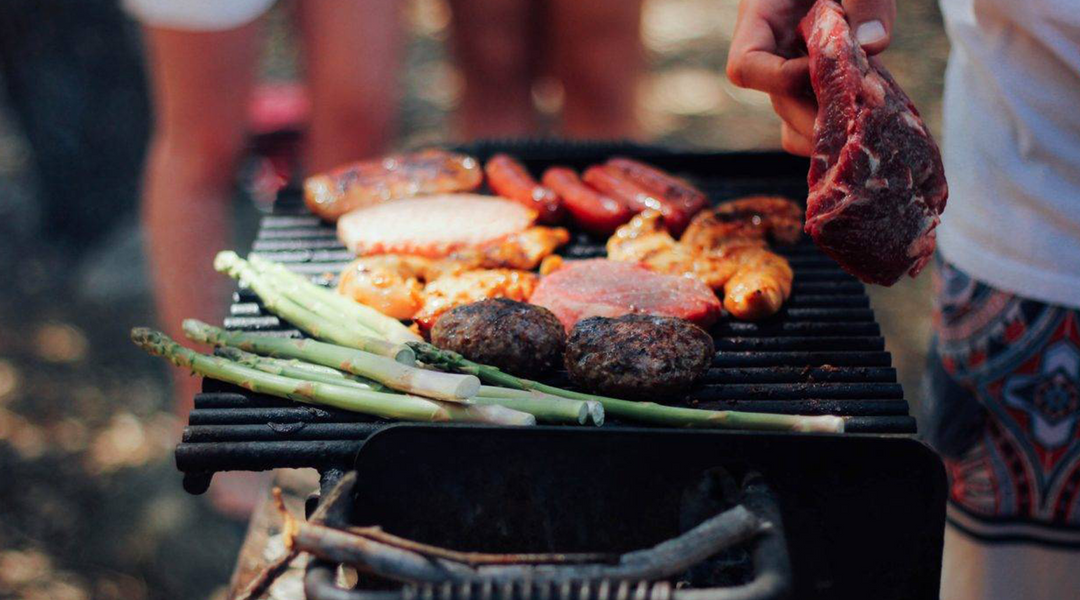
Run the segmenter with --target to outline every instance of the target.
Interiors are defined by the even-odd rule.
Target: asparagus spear
[[[392,389],[373,381],[357,377],[331,368],[295,360],[287,360],[261,356],[231,347],[220,347],[215,350],[215,354],[249,367],[265,372],[288,377],[389,393],[395,393]]]
[[[534,391],[577,400],[600,402],[609,416],[646,423],[678,427],[823,432],[844,432],[844,420],[840,417],[828,415],[820,416],[785,415],[735,411],[716,411],[667,406],[649,402],[629,401],[565,390],[508,374],[494,367],[473,362],[454,352],[440,349],[430,344],[413,341],[409,345],[416,351],[418,359],[427,364],[449,371],[475,375],[486,383],[509,388]]]
[[[467,402],[471,404],[484,405],[497,405],[534,415],[539,422],[553,424],[587,424],[591,417],[595,425],[603,425],[603,407],[598,405],[600,413],[598,418],[590,408],[590,403],[527,391],[485,386],[481,386],[481,391]],[[363,379],[331,368],[295,360],[286,360],[260,356],[231,347],[221,347],[215,351],[224,357],[249,367],[265,372],[293,378],[384,392],[394,391],[373,381]]]
[[[384,418],[436,422],[468,422],[507,425],[533,425],[536,421],[532,415],[497,406],[466,405],[436,401],[411,395],[389,394],[345,386],[284,377],[253,369],[220,357],[203,355],[181,346],[163,333],[144,328],[134,328],[130,334],[133,342],[151,354],[164,357],[177,366],[189,368],[196,373],[243,387],[254,392],[286,398],[303,403],[324,405]]]
[[[314,283],[305,277],[288,270],[284,265],[262,258],[257,255],[249,255],[249,262],[257,271],[273,278],[287,294],[297,302],[303,304],[312,299],[319,299],[330,310],[344,319],[361,324],[392,343],[403,343],[411,341],[422,341],[422,338],[399,321],[365,305],[356,302],[320,285]]]
[[[376,337],[374,332],[357,324],[339,319],[329,319],[309,306],[295,301],[282,292],[270,279],[257,272],[252,265],[232,251],[222,251],[215,258],[213,268],[236,279],[246,282],[262,301],[265,307],[317,338],[324,339],[340,345],[358,349],[394,359],[405,364],[413,364],[415,360],[412,351],[402,344],[395,344]]]
[[[184,332],[192,341],[218,346],[229,346],[258,354],[276,357],[294,358],[317,364],[335,368],[376,381],[390,388],[431,398],[455,402],[460,402],[475,395],[480,385],[478,378],[472,375],[459,375],[411,367],[387,358],[362,351],[308,339],[288,339],[224,330],[193,319],[183,321]]]

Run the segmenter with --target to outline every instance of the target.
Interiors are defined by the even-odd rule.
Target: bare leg
[[[392,138],[396,122],[398,97],[397,74],[401,44],[400,3],[396,0],[309,0],[298,3],[297,9],[304,45],[307,84],[312,97],[312,117],[306,140],[306,167],[315,172],[385,152]]]
[[[458,116],[458,131],[466,139],[528,135],[534,133],[537,125],[531,92],[534,62],[531,47],[530,3],[523,0],[450,0],[453,18],[453,47],[459,68],[464,76],[465,88]]]
[[[562,81],[564,89],[564,104],[562,120],[563,133],[571,137],[594,138],[622,138],[636,136],[635,97],[638,80],[643,66],[640,39],[641,0],[621,0],[617,2],[593,2],[577,0],[551,0],[548,38],[554,75]]]
[[[183,318],[199,318],[213,323],[221,318],[223,294],[230,282],[212,271],[213,254],[226,246],[228,205],[244,137],[247,103],[253,82],[257,48],[257,24],[250,24],[230,31],[198,33],[147,28],[146,35],[155,104],[155,128],[144,182],[143,215],[158,313],[164,329],[177,340],[184,340],[180,325]],[[200,380],[178,369],[175,373],[177,413],[183,417],[188,413]]]

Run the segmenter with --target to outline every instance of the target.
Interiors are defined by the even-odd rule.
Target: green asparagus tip
[[[213,264],[216,271],[221,272],[226,272],[241,259],[234,251],[226,250],[218,253],[215,257]]]
[[[164,356],[167,352],[166,345],[170,340],[163,333],[144,327],[136,327],[131,330],[130,338],[135,344],[148,353],[158,356]]]

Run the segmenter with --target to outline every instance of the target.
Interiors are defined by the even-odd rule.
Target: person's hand
[[[795,154],[808,155],[812,152],[813,128],[817,107],[809,82],[808,60],[805,55],[805,47],[796,31],[799,22],[813,4],[813,0],[741,0],[727,64],[727,76],[736,85],[769,93],[775,111],[783,121],[781,137],[783,149]],[[868,54],[878,54],[889,45],[896,12],[895,0],[843,0],[842,4],[858,41]]]

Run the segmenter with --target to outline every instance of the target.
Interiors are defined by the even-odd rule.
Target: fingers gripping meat
[[[619,226],[629,221],[633,214],[628,206],[611,197],[601,193],[584,184],[573,170],[565,167],[552,167],[545,172],[542,178],[543,184],[554,191],[563,201],[564,208],[573,216],[576,223],[584,229],[594,234],[607,236],[614,232]]]
[[[725,242],[736,239],[763,240],[767,239],[784,244],[795,244],[802,235],[802,210],[799,205],[785,198],[772,196],[752,196],[720,204],[711,210],[701,211],[692,221],[680,240],[692,248],[713,248]]]
[[[388,200],[427,194],[468,191],[476,189],[482,181],[482,173],[478,162],[471,157],[435,149],[430,149],[413,153],[394,155],[374,160],[358,162],[310,177],[304,183],[305,202],[312,212],[328,221],[334,221],[344,214],[354,209]]]
[[[563,214],[562,204],[558,195],[551,189],[537,182],[520,162],[505,154],[497,154],[487,161],[484,169],[490,189],[499,195],[516,201],[537,211],[539,222],[551,224],[559,222]]]
[[[707,198],[705,194],[685,181],[644,163],[627,158],[617,157],[609,160],[607,164],[619,171],[626,177],[658,197],[662,203],[669,205],[684,216],[688,220],[706,206]],[[678,235],[682,230],[672,230],[673,235]]]

